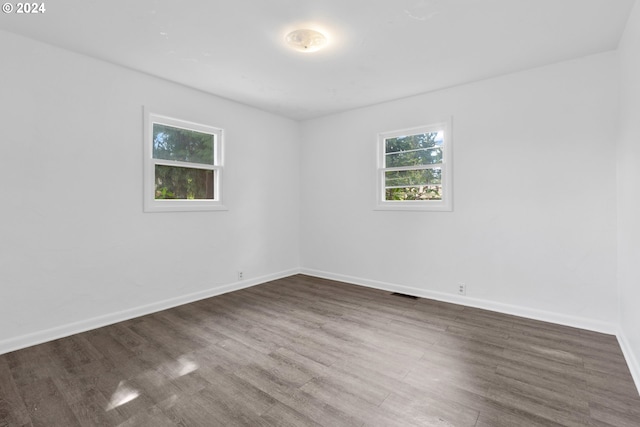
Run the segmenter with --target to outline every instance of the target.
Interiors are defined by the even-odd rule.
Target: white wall
[[[299,128],[296,122],[155,78],[7,33],[0,32],[0,143],[3,151],[0,157],[0,352],[137,314],[265,279],[289,274],[299,267],[299,217],[298,150]],[[142,189],[142,105],[164,114],[221,127],[226,131],[226,162],[225,183],[227,212],[143,213]],[[244,270],[245,282],[236,284],[236,271]]]
[[[621,41],[619,50],[621,69],[621,80],[620,137],[618,143],[618,275],[620,290],[620,304],[621,342],[637,384],[640,388],[640,3],[637,2],[627,24],[626,31]]]
[[[617,120],[617,56],[611,52],[304,122],[302,126],[302,236],[301,261],[303,270],[312,274],[496,309],[614,333],[616,308],[616,215],[614,139]],[[378,132],[423,125],[447,116],[453,117],[454,159],[454,212],[402,212],[374,211],[375,143]],[[467,283],[467,298],[456,298],[457,282]]]

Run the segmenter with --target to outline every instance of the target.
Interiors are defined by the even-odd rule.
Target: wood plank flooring
[[[526,319],[423,299],[414,300],[371,289],[298,275],[14,352],[0,356],[0,427],[13,426],[333,426],[492,426],[640,426],[640,399],[615,337]]]

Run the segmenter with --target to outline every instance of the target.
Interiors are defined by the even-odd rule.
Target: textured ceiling
[[[591,54],[616,48],[634,0],[235,0],[231,1],[215,0],[57,0],[45,3],[47,11],[39,15],[3,14],[0,18],[0,29],[12,32],[154,75],[295,119],[306,119]],[[297,27],[323,29],[330,37],[330,47],[313,54],[298,53],[283,45],[284,34]]]

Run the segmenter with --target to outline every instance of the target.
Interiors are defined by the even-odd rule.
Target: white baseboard
[[[298,268],[284,271],[259,277],[248,279],[177,297],[113,313],[59,326],[44,330],[0,341],[0,354],[6,353],[79,333],[164,310],[226,293],[246,288],[300,273]]]
[[[427,290],[367,279],[303,268],[299,273],[316,277],[339,281],[368,287],[393,292],[397,292],[420,297],[467,306],[547,322],[608,334],[615,335],[619,332],[616,324],[579,317],[514,305],[507,304],[481,299]]]
[[[624,356],[626,360],[637,389],[640,394],[640,365],[639,361],[630,344],[623,330],[618,330],[617,338],[620,346],[622,350]]]

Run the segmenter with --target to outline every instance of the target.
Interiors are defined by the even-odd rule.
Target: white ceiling
[[[238,0],[45,0],[46,12],[40,15],[3,14],[0,18],[0,29],[16,33],[154,75],[295,119],[304,119],[408,96],[616,48],[635,0]],[[323,29],[330,35],[331,44],[326,50],[311,54],[293,51],[284,46],[283,39],[288,30],[300,27]]]

